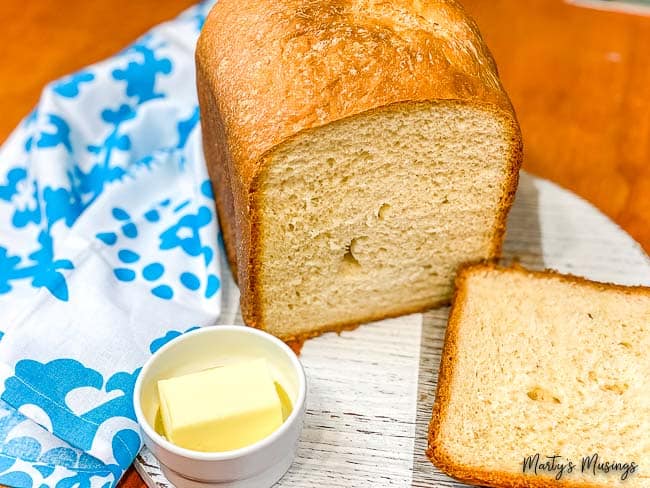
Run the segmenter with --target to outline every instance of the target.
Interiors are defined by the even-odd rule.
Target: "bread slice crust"
[[[562,274],[554,270],[536,271],[528,270],[518,265],[507,267],[492,262],[465,265],[459,269],[455,284],[455,290],[445,336],[437,385],[436,396],[428,433],[428,446],[426,453],[432,463],[449,476],[469,484],[502,488],[606,488],[606,484],[567,480],[556,480],[546,477],[535,477],[503,471],[485,470],[458,463],[444,448],[439,434],[446,417],[451,395],[452,380],[455,374],[455,359],[458,349],[458,337],[464,306],[467,300],[467,280],[473,274],[488,270],[495,270],[510,273],[516,273],[533,278],[537,277],[554,278],[566,283],[585,285],[601,291],[614,290],[630,295],[642,293],[650,297],[650,287],[640,286],[629,286],[592,281],[579,276]]]
[[[492,232],[492,258],[500,254],[507,214],[513,201],[522,159],[521,133],[509,99],[499,80],[495,64],[474,23],[455,0],[424,4],[403,0],[379,4],[362,0],[315,1],[307,3],[297,0],[219,0],[206,19],[196,50],[197,83],[202,120],[204,154],[213,188],[227,256],[240,290],[242,315],[248,325],[265,329],[260,282],[263,199],[260,193],[261,176],[280,147],[298,137],[323,126],[391,107],[424,103],[465,104],[485,110],[504,122],[510,142],[507,174],[503,175],[502,192]],[[280,337],[285,340],[300,341],[325,332],[352,328],[361,323],[428,309],[440,303],[427,303],[393,310],[347,323],[327,324],[317,330],[303,335]],[[335,66],[322,62],[324,55],[341,62]],[[356,65],[358,59],[366,59],[369,64],[363,69]]]

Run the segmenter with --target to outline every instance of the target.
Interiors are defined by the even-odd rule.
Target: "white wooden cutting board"
[[[302,351],[301,360],[306,370],[309,386],[306,418],[296,460],[277,487],[433,487],[464,487],[441,473],[425,457],[427,429],[433,403],[446,322],[449,308],[437,310],[370,324],[340,335],[330,334],[308,341]],[[551,268],[597,280],[628,284],[650,284],[650,259],[628,235],[587,202],[547,181],[523,173],[516,200],[509,218],[503,261],[518,260],[525,266],[535,269]],[[164,478],[154,457],[145,448],[135,461],[135,466],[149,487],[170,488],[171,484]],[[224,279],[224,306],[220,324],[242,323],[238,305],[239,293],[231,278]]]

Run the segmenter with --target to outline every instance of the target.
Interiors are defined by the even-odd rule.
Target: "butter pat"
[[[283,422],[281,403],[265,358],[247,361],[169,379],[158,381],[161,417],[166,437],[173,444],[189,449],[206,452],[218,452],[236,449],[250,445],[266,437],[278,428]]]

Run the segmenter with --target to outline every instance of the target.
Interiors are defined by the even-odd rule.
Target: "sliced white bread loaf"
[[[650,288],[603,284],[550,272],[532,272],[517,268],[500,268],[489,264],[462,268],[457,279],[457,288],[447,330],[427,452],[433,463],[450,475],[466,482],[495,487],[650,487]]]
[[[197,77],[205,155],[213,186],[228,257],[240,287],[242,314],[247,324],[262,328],[286,340],[298,340],[363,322],[425,309],[450,300],[457,266],[499,255],[505,222],[516,187],[521,157],[521,138],[514,112],[497,76],[495,64],[474,23],[456,1],[278,0],[219,0],[207,18],[196,49]]]

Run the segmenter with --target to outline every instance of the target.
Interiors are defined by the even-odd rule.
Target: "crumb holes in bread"
[[[391,207],[389,204],[385,203],[379,207],[377,214],[378,219],[381,220],[385,220],[387,217],[389,213]]]
[[[425,273],[426,273],[430,276],[435,277],[439,276],[439,273],[433,269],[433,265],[431,264],[426,264],[422,266],[422,267]]]
[[[612,384],[607,384],[600,387],[601,390],[615,393],[618,395],[622,395],[628,390],[629,386],[627,383],[616,383]]]
[[[344,268],[345,267],[360,267],[360,263],[358,261],[354,256],[350,250],[349,250],[344,254],[343,259]]]
[[[561,400],[551,392],[541,387],[537,386],[527,392],[527,395],[531,400],[536,401],[550,403],[560,404]]]
[[[354,238],[345,248],[345,252],[342,258],[341,271],[345,273],[353,272],[361,268],[361,264],[355,255],[355,253],[358,243],[358,238]]]

